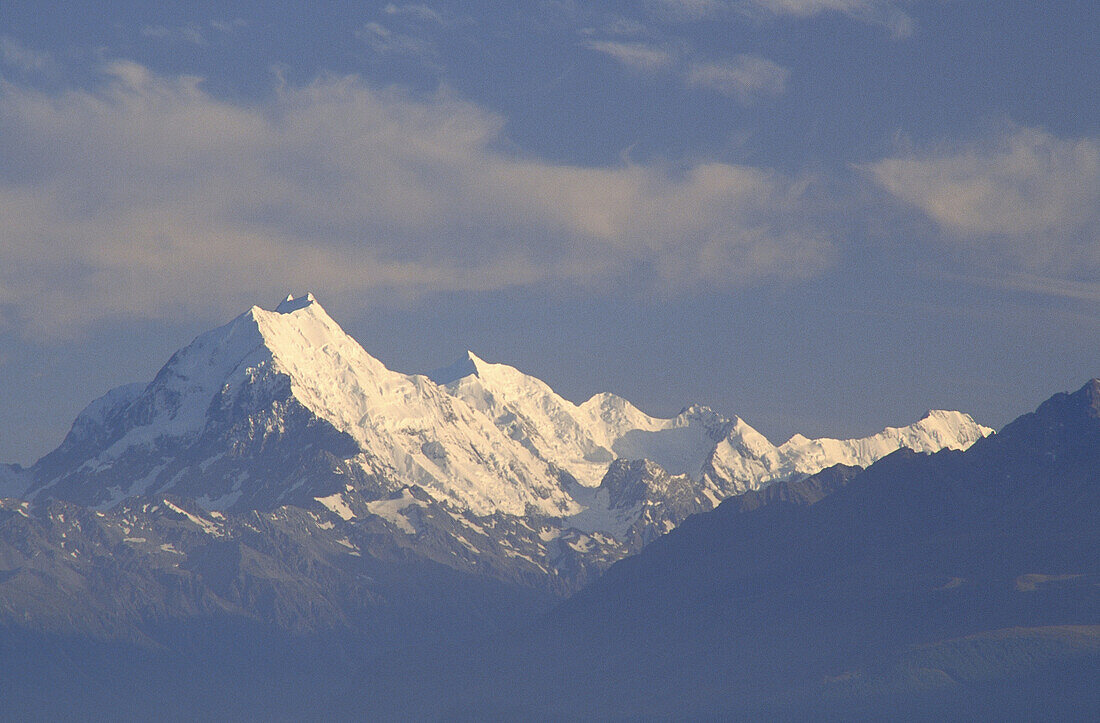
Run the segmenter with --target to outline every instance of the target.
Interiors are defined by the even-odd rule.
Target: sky
[[[28,464],[60,443],[80,408],[115,385],[150,379],[177,348],[248,309],[311,290],[342,327],[393,370],[422,373],[449,364],[467,349],[535,375],[575,402],[601,391],[617,392],[651,414],[670,416],[694,402],[740,416],[777,443],[796,433],[849,437],[909,423],[931,408],[961,409],[994,428],[1100,373],[1100,5],[1092,1],[868,0],[635,0],[631,2],[251,3],[60,3],[7,0],[0,5],[0,461]]]

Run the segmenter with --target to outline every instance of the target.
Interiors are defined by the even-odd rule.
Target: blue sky
[[[0,20],[0,460],[28,463],[57,444],[81,406],[114,385],[151,377],[172,351],[255,303],[270,308],[289,291],[312,290],[342,325],[391,368],[417,373],[447,364],[467,349],[535,374],[577,402],[598,390],[621,393],[650,413],[671,414],[694,401],[743,417],[777,442],[796,432],[845,436],[910,422],[930,407],[960,408],[997,427],[1049,395],[1100,374],[1100,10],[1094,2],[807,0],[653,0],[649,2],[331,3],[289,10],[281,3],[2,3]]]

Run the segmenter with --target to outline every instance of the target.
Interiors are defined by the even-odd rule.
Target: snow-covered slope
[[[568,513],[573,505],[545,461],[507,437],[483,415],[423,377],[392,372],[348,336],[310,295],[299,299],[289,297],[273,312],[254,307],[226,325],[202,335],[175,355],[148,386],[115,389],[85,409],[59,451],[40,462],[39,490],[65,482],[63,476],[41,479],[60,466],[92,473],[101,481],[119,476],[116,493],[93,495],[99,505],[127,494],[172,490],[194,471],[176,470],[172,480],[164,476],[176,458],[231,430],[225,442],[239,447],[262,435],[285,435],[290,407],[353,441],[356,453],[347,458],[363,475],[388,480],[392,489],[409,484],[427,489],[434,497],[482,514],[499,511],[523,515],[530,505],[546,514]],[[229,506],[240,498],[242,482],[207,497],[211,507]],[[210,450],[212,455],[195,461],[201,470],[232,449]]]
[[[901,428],[887,427],[884,431],[868,437],[850,440],[823,438],[812,440],[798,434],[776,449],[783,465],[801,473],[808,474],[823,467],[838,463],[865,467],[902,447],[918,452],[933,452],[943,449],[965,449],[981,438],[993,433],[993,429],[977,424],[970,415],[958,411],[930,410],[917,423]]]
[[[967,414],[933,410],[915,424],[900,428],[891,427],[875,435],[855,440],[809,439],[798,434],[778,447],[737,416],[730,420],[704,406],[693,405],[671,419],[653,418],[614,394],[599,394],[578,406],[558,395],[545,383],[504,364],[487,363],[468,351],[466,358],[431,375],[455,396],[488,415],[505,433],[557,467],[568,471],[582,486],[596,487],[605,476],[610,459],[650,460],[672,475],[685,475],[702,484],[701,491],[715,504],[723,498],[782,479],[812,474],[835,464],[866,466],[904,446],[919,452],[933,452],[943,448],[962,449],[994,431],[978,424]]]
[[[669,420],[652,417],[639,410],[626,400],[613,394],[601,393],[579,405],[562,398],[542,381],[505,364],[488,363],[468,351],[466,356],[454,364],[430,375],[449,392],[490,417],[499,428],[539,456],[571,474],[582,486],[591,487],[599,485],[613,459],[651,460],[672,474],[686,474],[697,480],[702,479],[706,465],[716,447],[736,425],[707,407],[691,406]],[[736,422],[754,434],[745,424]],[[760,437],[763,445],[772,446]]]
[[[544,461],[504,437],[484,416],[447,394],[425,377],[392,372],[348,336],[311,297],[307,304],[276,314],[253,310],[276,369],[290,377],[293,394],[302,405],[354,439],[365,456],[364,467],[374,475],[390,475],[426,489],[436,497],[484,514],[497,510],[522,515],[530,504],[550,515],[569,509],[569,497],[556,485],[546,483],[554,478]]]
[[[964,449],[994,431],[977,423],[967,414],[955,411],[932,410],[916,423],[902,428],[889,427],[877,434],[865,438],[842,440],[827,438],[811,439],[798,434],[777,447],[738,418],[728,434],[715,448],[702,475],[716,494],[723,497],[760,487],[776,480],[807,476],[836,464],[867,466],[903,447],[919,452],[935,452],[941,449]]]
[[[557,395],[547,384],[508,365],[487,363],[468,351],[466,356],[451,366],[429,375],[450,393],[489,417],[497,427],[535,454],[569,473],[583,486],[593,487],[599,484],[612,460],[619,456],[612,449],[625,430],[657,429],[668,422],[649,417],[615,395],[603,395],[597,404],[577,405]]]

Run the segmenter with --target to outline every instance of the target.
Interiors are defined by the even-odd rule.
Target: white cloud
[[[828,11],[851,13],[857,12],[867,7],[878,3],[874,0],[748,0],[750,4],[777,14],[782,14],[805,17]]]
[[[375,52],[381,54],[395,54],[427,59],[435,56],[435,51],[432,43],[425,39],[408,34],[395,31],[377,22],[368,22],[355,33],[356,37],[363,41]]]
[[[682,169],[636,164],[597,168],[549,163],[502,152],[502,119],[445,92],[426,98],[370,88],[355,77],[324,77],[304,87],[280,87],[270,105],[240,104],[210,96],[196,78],[159,76],[132,62],[111,64],[99,88],[48,93],[8,83],[0,87],[0,251],[0,308],[31,333],[63,333],[99,319],[116,317],[175,318],[194,315],[217,318],[294,287],[331,295],[377,292],[415,295],[448,290],[484,290],[551,281],[601,285],[626,272],[648,270],[669,289],[806,277],[829,265],[833,246],[812,200],[817,182],[756,168],[713,162]]]
[[[369,21],[355,31],[355,36],[362,41],[377,55],[402,56],[417,61],[427,69],[439,72],[444,70],[440,61],[439,42],[446,36],[464,27],[474,24],[471,18],[436,9],[424,4],[412,3],[399,4],[389,3],[382,8],[380,20]]]
[[[653,71],[665,69],[671,67],[676,60],[676,56],[669,48],[644,42],[628,42],[605,40],[592,40],[584,43],[586,48],[605,54],[626,67],[640,71]]]
[[[898,198],[920,209],[946,232],[949,239],[968,248],[991,252],[1006,262],[1031,271],[1100,273],[1100,138],[1061,139],[1039,129],[1014,127],[1003,131],[984,144],[886,159],[862,167],[877,183]]]
[[[232,21],[211,20],[204,25],[194,22],[190,22],[182,25],[169,27],[164,25],[145,25],[140,28],[139,33],[143,37],[161,40],[180,40],[201,47],[209,46],[210,36],[227,35],[246,25],[245,21],[241,19],[236,19]]]
[[[398,5],[391,3],[384,7],[383,12],[388,15],[395,16],[403,16],[425,22],[431,22],[440,24],[444,24],[444,19],[441,13],[431,7],[421,4],[406,4]]]
[[[790,73],[788,69],[765,58],[753,55],[740,55],[729,61],[693,63],[687,70],[686,79],[688,85],[707,88],[748,101],[754,94],[778,95],[783,92]]]
[[[9,36],[0,36],[0,60],[3,64],[27,73],[43,73],[52,72],[55,68],[55,62],[50,54],[29,48],[18,40]]]
[[[588,40],[583,43],[586,48],[605,54],[632,71],[643,73],[661,73],[672,74],[687,87],[704,88],[737,98],[745,104],[758,95],[779,95],[784,91],[790,70],[760,56],[744,54],[729,59],[711,60],[698,60],[686,44],[658,44],[644,41]]]
[[[906,38],[914,32],[915,24],[912,18],[898,7],[897,3],[884,0],[748,0],[743,6],[777,15],[784,15],[804,18],[828,12],[841,13],[859,21],[881,25],[887,28],[894,38]]]
[[[889,0],[654,0],[661,14],[680,20],[698,20],[736,12],[757,15],[785,16],[799,18],[808,18],[824,13],[841,13],[859,21],[885,26],[894,38],[910,37],[916,27],[913,19],[899,7],[899,3]]]
[[[159,25],[146,25],[141,27],[139,32],[143,37],[158,38],[167,38],[173,33],[167,26]]]

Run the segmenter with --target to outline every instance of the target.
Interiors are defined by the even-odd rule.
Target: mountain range
[[[218,701],[232,717],[387,714],[397,717],[524,715],[555,718],[804,714],[813,701],[875,713],[892,694],[943,701],[973,688],[975,666],[1004,681],[1005,645],[1024,657],[1016,672],[1083,659],[1086,683],[1094,680],[1097,604],[1095,463],[1100,460],[1100,382],[1055,398],[996,434],[961,412],[931,411],[916,423],[855,440],[793,438],[776,446],[742,420],[693,404],[671,419],[653,418],[612,393],[574,404],[534,377],[472,354],[431,375],[398,374],[370,355],[309,296],[288,297],[272,312],[255,307],[176,352],[151,382],[118,387],[86,407],[60,446],[28,468],[0,465],[0,642],[11,652],[0,666],[0,688],[9,715],[110,711],[121,701],[144,711],[149,699],[119,692],[116,680],[142,678],[157,695],[194,715],[196,700]],[[66,694],[29,699],[8,696],[45,681]],[[958,662],[963,649],[990,649],[969,668]],[[314,710],[292,694],[303,689],[328,701]],[[926,665],[928,655],[955,662]]]
[[[777,447],[739,418],[728,419],[703,406],[689,406],[673,419],[655,419],[614,394],[599,394],[579,405],[562,398],[543,382],[504,364],[486,363],[471,352],[452,366],[425,377],[389,371],[337,325],[312,295],[288,297],[272,312],[255,307],[176,352],[151,382],[120,386],[94,401],[79,415],[61,445],[27,470],[9,470],[8,492],[34,502],[62,501],[106,512],[120,506],[133,510],[135,500],[169,496],[190,507],[199,530],[214,530],[220,523],[213,513],[279,515],[289,509],[306,511],[315,528],[354,541],[362,530],[388,535],[400,546],[460,570],[473,570],[557,594],[570,593],[611,563],[676,526],[690,514],[712,508],[725,498],[780,480],[805,476],[837,463],[865,465],[901,447],[923,452],[966,447],[992,432],[960,412],[932,411],[915,424],[855,440],[792,438]]]

